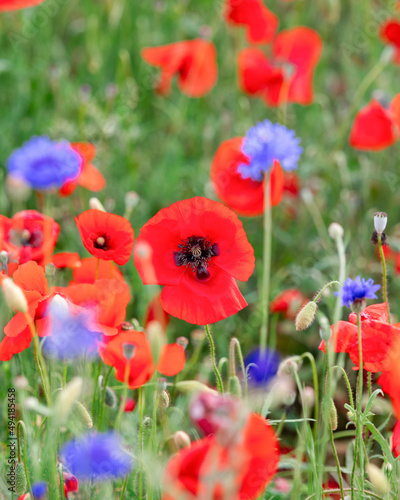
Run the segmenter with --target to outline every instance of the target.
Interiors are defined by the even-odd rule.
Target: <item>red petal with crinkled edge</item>
[[[271,61],[267,57],[262,50],[254,48],[241,50],[238,57],[238,69],[239,85],[242,91],[248,94],[260,97],[266,101],[268,105],[277,106],[282,101],[281,95],[284,79],[284,70],[280,67],[275,67]]]
[[[180,345],[176,344],[168,344],[163,346],[161,352],[159,361],[156,368],[162,374],[166,376],[175,376],[184,369],[186,360],[185,356],[185,352],[184,347]]]
[[[239,440],[238,444],[227,447],[221,446],[212,435],[195,442],[189,447],[185,448],[171,458],[166,467],[164,475],[164,493],[163,500],[191,500],[205,497],[215,500],[226,498],[233,500],[250,500],[258,498],[276,473],[279,460],[279,448],[278,441],[273,430],[264,419],[254,413],[249,416],[247,424],[242,431],[244,438]]]
[[[215,192],[222,202],[239,214],[245,216],[257,216],[262,214],[264,210],[264,183],[242,178],[237,169],[240,164],[248,164],[249,160],[241,151],[241,147],[243,143],[243,137],[237,137],[223,142],[219,147],[213,159],[210,176]],[[275,206],[279,204],[282,198],[284,187],[284,174],[278,162],[271,170],[270,182],[271,198],[271,205]]]
[[[361,322],[372,320],[385,323],[388,322],[388,315],[387,302],[383,302],[385,303],[375,304],[368,306],[362,311],[360,315],[361,319]],[[357,326],[357,314],[353,312],[349,314],[349,322]]]
[[[315,68],[319,61],[321,56],[323,46],[321,38],[315,30],[307,27],[300,26],[282,31],[276,36],[273,42],[274,63],[291,64],[293,73],[287,77],[288,83],[287,97],[285,91],[281,91],[278,104],[286,101],[298,103],[304,105],[308,105],[312,103],[314,97],[313,84],[313,76]]]
[[[393,453],[396,458],[400,456],[400,420],[398,421],[397,421],[393,430],[392,441],[392,451]]]
[[[96,280],[111,279],[116,279],[122,281],[124,281],[123,275],[117,266],[111,261],[100,260],[95,257],[89,257],[81,260],[78,265],[75,266],[73,270],[73,280],[69,284],[89,283],[93,284]]]
[[[351,129],[349,142],[351,146],[356,149],[368,151],[378,151],[391,146],[395,143],[396,139],[394,132],[392,121],[387,110],[376,100],[372,100],[370,103],[359,111],[356,116]]]
[[[235,314],[248,305],[240,292],[236,281],[231,275],[215,266],[216,267],[209,266],[210,280],[203,282],[196,280],[191,270],[187,270],[182,279],[181,283],[176,286],[165,286],[162,291],[161,296],[161,302],[164,309],[171,315],[184,320],[189,323],[203,325],[216,322]]]
[[[275,34],[279,24],[278,17],[268,9],[261,0],[225,0],[224,16],[227,23],[233,25],[246,26],[246,36],[249,43],[269,43]]]
[[[385,43],[393,45],[395,49],[395,52],[393,60],[395,63],[400,64],[400,22],[396,19],[388,19],[382,26],[380,30],[380,37]]]
[[[29,327],[27,327],[16,336],[13,337],[5,336],[2,340],[0,344],[0,361],[7,361],[11,359],[13,355],[21,352],[29,347],[31,343],[32,337]]]
[[[178,75],[178,86],[182,92],[190,97],[201,97],[210,91],[216,83],[217,77],[217,67],[215,46],[210,42],[200,39],[177,42],[159,47],[147,48],[142,49],[142,56],[147,63],[161,68],[161,76],[160,81],[156,88],[157,92],[162,95],[168,94],[171,86],[171,81],[174,75]]]
[[[47,280],[45,276],[45,272],[43,267],[38,265],[35,261],[31,261],[18,267],[13,276],[14,282],[21,288],[26,291],[38,292],[42,297],[47,296],[49,292]]]
[[[33,7],[40,4],[44,2],[44,0],[0,0],[0,12],[16,10],[32,7]]]

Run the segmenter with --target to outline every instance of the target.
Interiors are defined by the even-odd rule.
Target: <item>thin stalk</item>
[[[319,411],[319,391],[318,374],[316,365],[315,360],[311,353],[307,352],[301,356],[301,360],[306,356],[309,360],[311,365],[313,378],[313,382],[315,394],[314,417],[315,420],[313,428],[313,432],[314,440],[317,440],[318,423]]]
[[[48,407],[51,407],[50,388],[49,378],[47,372],[41,353],[41,350],[36,330],[33,323],[33,320],[30,315],[26,312],[25,316],[33,338],[34,344],[34,357],[39,373],[41,380],[43,391],[45,395],[46,400]]]
[[[110,366],[110,367],[106,374],[104,381],[104,385],[102,394],[101,399],[101,403],[99,413],[99,422],[98,424],[100,431],[102,427],[102,423],[104,412],[105,401],[106,395],[106,391],[108,380],[112,371],[113,367],[114,366]]]
[[[139,500],[143,500],[143,467],[142,463],[143,459],[143,427],[144,407],[144,403],[143,396],[144,396],[142,388],[139,388],[138,391],[139,415],[139,446],[141,457],[139,468]]]
[[[363,381],[363,370],[362,347],[361,320],[360,313],[357,313],[358,338],[359,350],[359,362],[358,385],[357,415],[356,438],[359,444],[359,462],[360,474],[361,492],[361,496],[363,499],[364,491],[364,456],[363,447],[364,445],[362,437],[362,403]]]
[[[383,299],[387,304],[388,318],[388,322],[390,323],[391,322],[390,317],[390,312],[388,299],[387,288],[387,274],[386,261],[383,250],[381,233],[378,236],[378,245],[380,257],[382,265],[382,273],[383,283],[382,281],[383,286],[382,287]]]
[[[247,396],[248,390],[247,377],[245,376],[246,372],[243,355],[242,353],[241,346],[239,341],[236,337],[232,337],[230,341],[229,348],[229,355],[230,377],[236,375],[236,352],[239,359],[239,363],[243,376],[244,390],[245,396]]]
[[[27,487],[33,499],[33,494],[31,489],[31,485],[29,477],[27,461],[27,445],[26,447],[27,436],[26,438],[27,433],[25,424],[22,420],[18,420],[16,428],[17,436],[18,462],[22,462],[21,449],[21,439],[20,434],[22,429],[23,441],[23,451],[24,449],[23,457],[24,469],[27,483]]]
[[[346,498],[344,497],[343,484],[343,480],[339,460],[334,441],[333,430],[332,431],[332,427],[331,423],[329,427],[330,433],[330,441],[335,461],[336,465],[339,482],[341,497],[342,499]]]
[[[206,329],[207,335],[209,342],[210,347],[211,357],[216,378],[219,392],[222,394],[224,393],[224,390],[222,378],[217,366],[216,362],[215,351],[215,346],[214,341],[209,329],[209,325],[206,325]]]
[[[272,231],[272,215],[270,199],[270,175],[268,175],[265,180],[264,206],[263,235],[263,271],[262,280],[261,301],[262,321],[260,335],[260,350],[264,351],[268,344],[268,331],[269,309],[270,284],[271,264],[271,253]]]
[[[124,387],[120,405],[116,420],[116,428],[117,432],[120,432],[122,420],[126,404],[129,388],[128,381],[129,383],[129,377],[130,369],[129,360],[125,368],[124,379]]]

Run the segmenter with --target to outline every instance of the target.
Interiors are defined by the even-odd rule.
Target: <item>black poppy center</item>
[[[93,240],[93,246],[97,249],[107,251],[109,247],[108,248],[108,243],[109,237],[105,235],[97,235]]]
[[[178,245],[179,251],[174,252],[175,263],[178,267],[183,266],[190,267],[198,280],[205,281],[211,277],[208,269],[210,261],[213,257],[219,255],[218,245],[205,237],[193,235],[185,239]]]
[[[35,229],[31,231],[27,229],[20,230],[16,230],[12,229],[9,235],[9,241],[16,246],[36,248],[40,248],[43,243],[43,232],[39,229]]]

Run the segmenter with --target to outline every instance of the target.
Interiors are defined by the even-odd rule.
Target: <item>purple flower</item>
[[[382,287],[378,284],[379,285],[374,285],[374,281],[371,279],[366,280],[358,276],[355,280],[348,278],[339,292],[335,292],[335,296],[341,296],[343,306],[349,307],[356,301],[360,301],[367,298],[374,299],[378,298],[374,293]]]
[[[274,124],[268,120],[264,120],[248,130],[243,142],[242,151],[250,160],[249,164],[239,164],[237,170],[243,179],[251,179],[257,181],[262,181],[265,173],[273,166],[274,160],[278,160],[281,166],[284,170],[289,171],[296,169],[301,154],[303,150],[299,145],[301,140],[295,136],[295,132],[277,123]]]
[[[92,320],[92,314],[88,311],[73,313],[70,312],[67,301],[57,294],[50,304],[48,309],[49,321],[49,328],[46,336],[42,342],[42,349],[45,355],[49,357],[57,357],[61,359],[74,359],[83,357],[90,358],[98,357],[98,347],[101,337],[101,333],[95,331],[95,327]]]
[[[278,353],[274,351],[266,349],[264,351],[257,348],[248,354],[245,359],[245,365],[249,384],[253,386],[265,386],[277,373],[280,361]]]
[[[123,449],[120,436],[114,432],[109,432],[104,434],[96,433],[90,433],[71,441],[64,445],[60,453],[61,461],[69,471],[77,477],[79,481],[107,481],[126,476],[131,470],[133,466],[133,458]]]
[[[51,140],[46,136],[33,137],[20,148],[14,151],[8,159],[6,164],[8,172],[11,176],[22,179],[31,187],[35,189],[42,189],[59,188],[67,181],[76,179],[81,171],[82,160],[79,154],[73,150],[68,142],[55,142]]]
[[[34,500],[42,500],[46,498],[47,492],[47,483],[43,481],[35,483],[32,486],[32,491]]]

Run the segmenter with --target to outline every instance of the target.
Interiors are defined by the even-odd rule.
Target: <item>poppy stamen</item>
[[[209,280],[210,274],[208,270],[209,264],[212,257],[219,255],[218,245],[214,243],[205,237],[194,235],[187,238],[181,242],[178,246],[180,250],[174,253],[175,262],[178,267],[184,265],[191,268],[197,279],[201,281]]]
[[[107,242],[108,240],[107,236],[103,235],[101,235],[94,239],[93,244],[96,249],[104,250],[105,252],[107,249]]]

